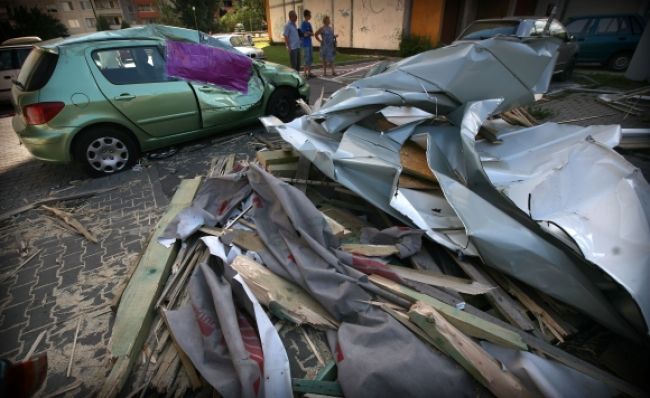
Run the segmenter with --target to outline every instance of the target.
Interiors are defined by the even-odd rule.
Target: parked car
[[[0,47],[0,102],[5,103],[11,101],[11,91],[12,81],[17,78],[20,69],[32,48],[32,43],[41,42],[40,38],[33,36],[28,37],[22,37],[5,40]]]
[[[577,62],[595,62],[603,64],[614,70],[621,71],[626,70],[636,47],[639,42],[645,26],[645,21],[639,15],[629,14],[619,15],[579,16],[569,18],[566,24],[568,32],[576,38],[580,45],[580,50],[577,56]]]
[[[520,37],[528,37],[543,36],[543,31],[549,19],[545,17],[507,17],[500,19],[487,19],[474,21],[462,31],[457,41],[477,40],[481,40],[493,37],[498,35]],[[558,50],[558,56],[555,67],[554,72],[560,80],[566,80],[572,75],[576,60],[576,55],[579,48],[573,37],[568,34],[566,28],[557,20],[552,20],[550,25],[548,34],[561,40],[562,42]]]
[[[247,92],[235,91],[214,85],[183,80],[166,75],[165,45],[167,39],[197,42],[197,31],[156,25],[76,36],[37,44],[29,55],[12,88],[12,100],[16,113],[11,124],[22,142],[35,158],[57,162],[78,161],[93,176],[115,173],[132,165],[140,153],[238,127],[256,121],[261,115],[272,114],[287,121],[294,117],[297,98],[308,98],[309,86],[295,71],[277,64],[253,61]],[[224,48],[217,40],[207,37],[208,45]]]
[[[244,35],[238,34],[218,34],[212,36],[216,38],[227,45],[231,46],[240,52],[252,58],[257,59],[265,59],[265,55],[263,50],[255,47],[250,37]]]

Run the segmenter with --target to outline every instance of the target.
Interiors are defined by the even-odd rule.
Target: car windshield
[[[230,43],[231,43],[233,47],[242,47],[249,46],[249,43],[244,36],[232,36],[230,39]]]
[[[460,39],[479,40],[490,38],[499,35],[515,35],[519,21],[477,21],[468,26],[463,33]]]

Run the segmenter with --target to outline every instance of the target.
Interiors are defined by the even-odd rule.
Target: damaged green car
[[[133,165],[141,153],[254,123],[260,116],[272,114],[288,122],[295,116],[297,99],[309,97],[309,86],[297,72],[277,64],[254,61],[249,69],[241,71],[248,84],[247,90],[234,90],[228,87],[168,75],[168,63],[173,61],[166,52],[166,44],[169,40],[210,46],[233,52],[217,40],[192,30],[156,25],[95,33],[39,43],[31,52],[12,87],[12,100],[16,113],[11,123],[22,144],[38,159],[57,162],[79,162],[93,176],[115,173]]]

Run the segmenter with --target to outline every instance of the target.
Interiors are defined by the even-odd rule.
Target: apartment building
[[[42,11],[60,20],[67,27],[70,35],[96,31],[97,19],[100,15],[106,18],[110,25],[111,29],[119,29],[123,20],[131,24],[136,21],[136,9],[133,0],[18,0],[5,0],[0,3],[0,7],[8,11],[14,8],[21,6],[29,8],[36,7]]]

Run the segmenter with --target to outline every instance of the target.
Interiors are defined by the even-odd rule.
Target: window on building
[[[94,18],[87,18],[86,17],[85,22],[86,27],[91,28],[97,27],[96,26],[96,19]]]
[[[71,28],[80,28],[80,24],[78,20],[76,19],[69,19],[68,22],[68,26]]]
[[[121,23],[121,17],[117,16],[107,16],[106,18],[110,26],[111,25],[120,25]]]
[[[92,8],[90,1],[86,0],[83,0],[79,2],[81,11],[82,10],[91,10]]]
[[[58,10],[56,6],[52,5],[47,5],[46,7],[46,11],[49,12],[55,13],[59,11]]]
[[[61,3],[61,7],[63,11],[70,11],[74,10],[74,7],[72,2],[70,1],[66,1],[68,2],[63,2]]]

